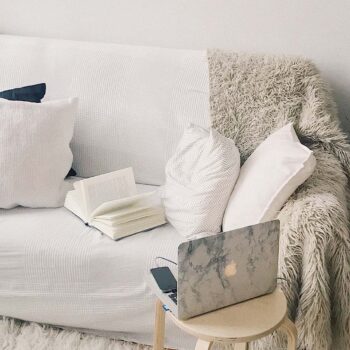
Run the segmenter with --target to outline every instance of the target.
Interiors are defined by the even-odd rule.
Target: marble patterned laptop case
[[[280,222],[276,220],[226,232],[182,243],[178,250],[178,318],[182,320],[230,305],[262,295],[272,292],[276,288],[277,280],[279,240]]]

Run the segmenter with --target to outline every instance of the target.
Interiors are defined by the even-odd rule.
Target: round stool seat
[[[227,342],[248,342],[262,337],[271,333],[276,329],[279,328],[284,321],[287,311],[287,303],[282,290],[276,289],[273,293],[254,299],[230,306],[184,321],[179,320],[169,312],[169,314],[173,322],[180,328],[186,332],[200,339],[210,342],[216,341]]]

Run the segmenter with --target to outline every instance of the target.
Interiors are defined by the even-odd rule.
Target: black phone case
[[[159,268],[154,268],[150,270],[150,271],[159,287],[162,292],[166,293],[177,290],[177,282],[174,276],[171,271],[168,267],[157,267]]]

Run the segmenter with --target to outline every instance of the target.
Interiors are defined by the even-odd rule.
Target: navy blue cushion
[[[44,83],[40,83],[42,84],[37,84],[13,89],[0,92],[0,98],[3,98],[8,100],[19,101],[24,101],[29,102],[40,103],[46,92],[46,84]]]
[[[69,171],[69,174],[68,172],[67,177],[74,176],[78,175],[77,174],[76,172],[72,167]]]

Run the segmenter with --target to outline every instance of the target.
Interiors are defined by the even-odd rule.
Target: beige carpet
[[[76,331],[58,329],[50,326],[41,325],[31,322],[23,322],[7,318],[0,318],[0,349],[3,350],[150,350],[152,347],[127,342],[119,341],[91,335],[82,334]]]

